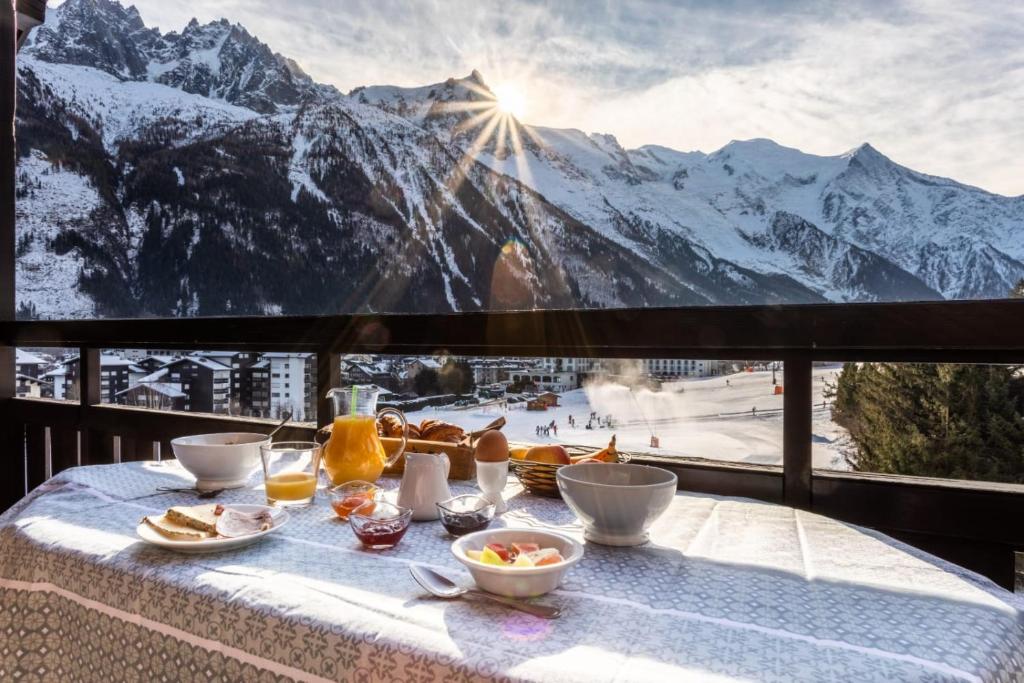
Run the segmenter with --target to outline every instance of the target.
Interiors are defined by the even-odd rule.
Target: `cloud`
[[[276,50],[296,59],[313,77],[346,90],[368,84],[422,85],[479,69],[490,83],[514,82],[529,94],[529,123],[612,133],[630,147],[652,142],[682,149],[713,150],[732,139],[767,137],[812,153],[838,154],[867,140],[900,163],[1006,194],[1024,194],[1024,3],[923,0],[843,2],[728,0],[503,0],[426,0],[418,3],[399,0],[292,0],[285,16],[277,0],[229,0],[201,5],[183,0],[133,0],[148,23],[179,30],[194,13],[201,22],[224,17],[242,24]]]

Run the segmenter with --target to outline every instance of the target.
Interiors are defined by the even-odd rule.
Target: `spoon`
[[[292,412],[284,412],[282,421],[268,434],[268,438],[272,441],[274,436],[287,424],[292,417]]]
[[[172,492],[189,492],[196,493],[197,497],[201,499],[207,499],[216,497],[226,489],[222,489],[199,490],[192,488],[158,487],[157,490],[163,493]]]
[[[469,595],[480,597],[541,618],[550,619],[558,618],[561,614],[560,608],[545,605],[528,603],[520,600],[496,595],[475,589],[471,589],[459,586],[446,577],[422,565],[410,565],[409,570],[415,580],[428,592],[438,597],[449,599]]]

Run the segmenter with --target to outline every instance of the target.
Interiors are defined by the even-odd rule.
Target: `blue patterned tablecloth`
[[[187,493],[145,497],[161,485],[188,485],[190,478],[174,461],[77,468],[60,473],[0,518],[0,679],[114,681],[140,680],[315,681],[625,681],[746,680],[769,681],[1008,681],[1024,679],[1024,607],[1018,598],[979,576],[870,531],[804,512],[748,500],[681,494],[654,528],[650,545],[622,550],[587,544],[585,559],[570,571],[561,589],[545,598],[566,608],[561,620],[546,621],[473,601],[443,601],[426,597],[406,572],[409,562],[427,563],[467,583],[470,577],[449,553],[450,542],[438,523],[415,523],[397,549],[367,553],[324,501],[295,513],[287,527],[246,549],[210,555],[180,555],[140,542],[134,531],[140,516],[192,500]],[[541,526],[580,536],[579,524],[561,501],[535,498],[509,483],[510,510],[499,523],[508,526]],[[249,488],[223,493],[222,502],[261,502],[262,492]]]

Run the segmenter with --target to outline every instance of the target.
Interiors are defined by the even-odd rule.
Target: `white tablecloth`
[[[427,598],[406,571],[410,561],[426,563],[468,583],[470,577],[454,559],[440,523],[415,523],[397,549],[381,552],[362,551],[347,525],[336,520],[325,501],[295,513],[286,528],[247,549],[215,555],[182,556],[140,542],[133,531],[141,515],[191,501],[188,493],[139,498],[161,485],[189,484],[188,477],[174,461],[77,468],[58,475],[0,518],[0,679],[85,680],[247,680],[464,681],[485,679],[544,681],[761,680],[765,681],[1020,680],[1024,677],[1024,620],[1019,599],[983,578],[877,534],[813,514],[747,500],[680,494],[653,530],[652,544],[623,550],[587,544],[585,559],[570,571],[561,589],[545,599],[565,606],[563,618],[549,622],[487,604]],[[510,510],[498,524],[548,527],[579,536],[576,519],[561,501],[536,498],[509,484]],[[261,502],[262,492],[249,488],[224,493],[222,502]]]

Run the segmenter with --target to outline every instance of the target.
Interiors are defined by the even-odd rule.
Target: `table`
[[[399,547],[386,552],[362,552],[347,525],[336,520],[325,501],[295,513],[285,529],[246,549],[217,555],[183,556],[139,542],[133,530],[142,515],[192,501],[189,493],[142,497],[161,485],[187,485],[191,478],[173,461],[74,468],[57,475],[0,517],[0,679],[84,680],[415,681],[525,680],[529,681],[840,680],[1021,680],[1024,676],[1024,606],[1019,598],[983,578],[876,533],[805,512],[749,500],[680,493],[653,530],[651,544],[631,550],[587,545],[585,559],[570,571],[562,588],[545,599],[564,605],[564,617],[548,622],[488,604],[427,598],[406,571],[409,562],[423,562],[468,582],[469,576],[453,558],[439,523],[415,523]],[[579,536],[576,520],[561,501],[535,498],[510,482],[506,526],[545,526]],[[222,493],[221,502],[259,502],[261,491],[242,489]]]

